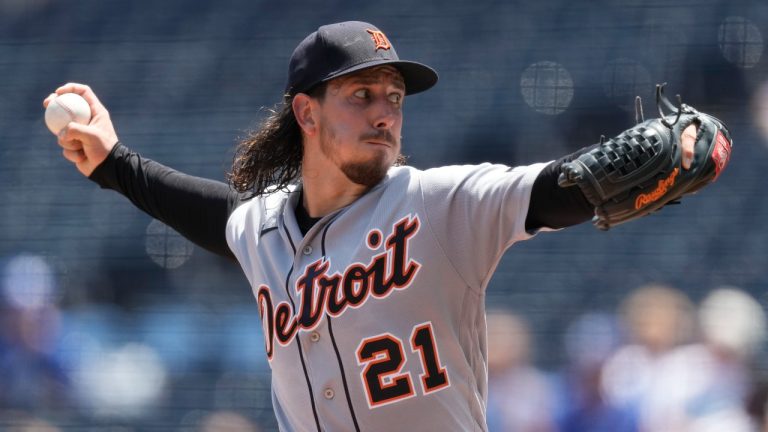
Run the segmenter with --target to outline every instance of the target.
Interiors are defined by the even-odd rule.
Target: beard
[[[328,158],[334,161],[345,176],[354,183],[360,185],[370,188],[378,184],[383,180],[392,164],[392,162],[386,159],[386,153],[383,151],[376,151],[374,155],[368,159],[363,161],[349,161],[343,162],[339,161],[334,150],[336,138],[335,134],[331,131],[323,127],[320,132],[321,133],[320,148],[323,154]],[[397,144],[396,140],[389,131],[378,131],[365,134],[360,137],[360,141],[364,141],[368,139],[373,139],[386,141],[393,145]]]
[[[340,168],[347,178],[351,181],[355,183],[366,187],[371,188],[379,183],[383,180],[387,173],[389,166],[378,160],[373,160],[366,162],[351,162],[343,163]],[[376,159],[384,159],[383,154]]]

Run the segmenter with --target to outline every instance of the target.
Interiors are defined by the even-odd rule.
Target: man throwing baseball
[[[78,93],[87,100],[94,114],[89,125],[71,124],[57,138],[65,156],[86,177],[129,198],[135,205],[209,251],[236,258],[250,282],[264,329],[266,352],[271,366],[273,406],[281,431],[486,430],[485,412],[486,388],[485,289],[504,251],[517,241],[528,239],[541,229],[558,229],[594,218],[602,229],[637,218],[715,179],[725,165],[732,144],[728,132],[719,120],[681,104],[676,115],[646,121],[613,139],[552,162],[512,168],[501,164],[444,167],[422,170],[401,166],[402,107],[407,96],[427,90],[437,82],[437,74],[426,65],[399,59],[388,37],[371,23],[345,22],[320,27],[300,43],[291,57],[284,101],[259,129],[239,144],[228,184],[188,176],[140,156],[119,141],[107,111],[89,87],[79,84],[64,84],[55,94]]]

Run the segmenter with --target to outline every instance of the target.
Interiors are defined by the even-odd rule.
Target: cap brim
[[[391,64],[400,71],[404,78],[406,86],[406,94],[415,94],[429,89],[437,83],[438,79],[437,72],[430,67],[420,63],[407,61],[398,61]]]
[[[405,84],[406,90],[406,94],[410,95],[425,91],[434,86],[438,80],[438,74],[434,69],[421,63],[403,60],[382,60],[378,61],[372,61],[363,63],[333,74],[325,78],[320,82],[326,82],[332,79],[365,69],[385,65],[390,65],[396,68],[402,74]]]

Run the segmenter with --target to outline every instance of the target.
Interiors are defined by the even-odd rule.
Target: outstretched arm
[[[228,246],[225,235],[226,224],[230,214],[240,202],[240,195],[224,183],[185,174],[146,158],[118,143],[110,154],[93,172],[89,178],[104,188],[112,189],[124,195],[138,208],[169,226],[194,243],[216,254],[235,258]]]
[[[88,86],[71,83],[59,88],[44,101],[44,107],[57,95],[73,92],[81,95],[89,103],[92,113],[91,121],[86,125],[71,123],[58,135],[58,144],[63,148],[63,156],[75,165],[80,172],[104,188],[112,189],[124,195],[136,206],[151,216],[165,223],[196,244],[219,255],[234,257],[226,242],[225,229],[229,215],[240,202],[240,195],[224,183],[187,175],[141,156],[119,143],[108,112]]]

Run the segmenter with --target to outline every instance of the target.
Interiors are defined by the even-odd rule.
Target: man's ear
[[[292,107],[294,115],[298,123],[304,134],[311,136],[317,133],[318,128],[316,120],[317,113],[316,111],[317,103],[308,95],[303,93],[299,93],[292,99]]]

